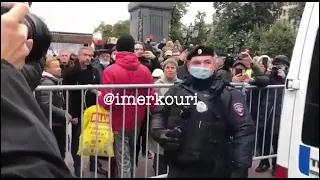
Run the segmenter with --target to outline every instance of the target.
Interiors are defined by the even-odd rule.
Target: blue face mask
[[[100,63],[103,67],[107,67],[110,63],[109,61],[100,61]]]
[[[189,70],[190,74],[194,77],[198,79],[205,79],[209,78],[212,74],[212,72],[210,68],[206,68],[199,66],[191,66]]]

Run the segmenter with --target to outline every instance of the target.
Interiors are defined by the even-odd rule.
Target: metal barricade
[[[94,162],[94,174],[88,172],[88,158],[81,153],[80,160],[80,171],[86,173],[81,173],[79,177],[102,177],[98,173],[98,162],[101,162],[103,168],[108,171],[106,177],[110,178],[115,176],[110,173],[118,170],[116,177],[140,177],[165,178],[166,174],[160,173],[160,169],[164,172],[160,151],[161,147],[157,144],[156,152],[152,152],[154,157],[148,157],[149,147],[149,141],[153,141],[148,137],[149,131],[150,115],[150,105],[147,105],[146,116],[145,149],[145,153],[142,157],[136,148],[141,149],[141,145],[137,146],[138,138],[141,138],[139,134],[141,127],[138,127],[138,104],[135,102],[135,114],[126,115],[126,109],[127,105],[122,105],[122,130],[114,132],[115,141],[114,146],[115,151],[116,163],[109,157],[106,163],[98,159],[97,154],[92,161]],[[277,97],[283,94],[284,85],[271,85],[264,88],[259,88],[245,84],[232,84],[238,89],[243,92],[246,96],[250,112],[256,125],[255,144],[253,160],[259,160],[272,158],[276,157],[276,150],[272,147],[277,144],[277,134],[280,129],[274,129],[275,125],[280,123],[279,115],[281,110],[281,104],[282,97]],[[130,94],[134,98],[127,98],[127,100],[137,100],[140,90],[146,90],[149,97],[151,88],[169,88],[173,84],[152,84],[132,84],[128,85],[69,85],[47,86],[39,86],[35,91],[50,91],[50,95],[49,102],[50,102],[48,119],[51,128],[54,120],[52,114],[53,109],[52,100],[52,91],[66,91],[66,112],[69,112],[70,99],[70,95],[76,91],[80,91],[81,105],[81,115],[79,120],[82,134],[84,127],[83,115],[85,110],[85,97],[88,92],[95,93],[99,90],[107,89],[110,93],[122,91],[122,95]],[[70,154],[72,150],[70,145],[72,137],[71,126],[80,126],[78,125],[72,125],[66,121],[66,162],[69,167],[72,167],[72,158]],[[134,132],[127,132],[125,129],[126,116],[134,117]],[[113,113],[115,106],[109,105],[110,119],[110,124],[113,124]],[[96,104],[99,104],[98,96],[96,96]],[[98,136],[96,131],[96,144],[98,141]],[[99,125],[98,121],[95,121],[96,127]]]

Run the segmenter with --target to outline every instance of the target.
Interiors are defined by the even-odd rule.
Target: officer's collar
[[[209,89],[212,84],[214,80],[214,76],[212,76],[206,79],[198,79],[194,77],[191,75],[189,75],[183,83],[184,84],[188,86],[191,86],[191,84],[193,88],[197,90],[202,90]]]

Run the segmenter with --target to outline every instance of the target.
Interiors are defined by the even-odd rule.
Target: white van
[[[283,103],[280,128],[278,145],[277,172],[277,178],[296,178],[315,177],[319,178],[319,30],[319,2],[307,2],[304,10],[295,44],[289,71],[285,86],[285,93]]]

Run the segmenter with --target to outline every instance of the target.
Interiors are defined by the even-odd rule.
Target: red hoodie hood
[[[115,63],[124,68],[128,70],[137,70],[140,65],[140,63],[137,56],[133,53],[129,52],[119,52],[116,54]]]

